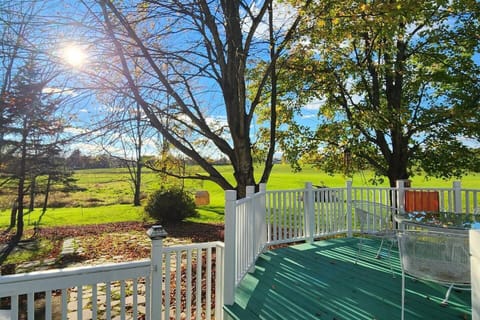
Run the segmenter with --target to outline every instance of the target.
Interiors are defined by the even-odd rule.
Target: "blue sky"
[[[79,127],[83,127],[89,123],[105,115],[106,109],[93,97],[91,96],[76,104],[75,107],[78,118],[78,128],[73,127],[69,130],[81,130]],[[209,105],[208,115],[210,122],[219,125],[226,123],[224,111],[222,106],[223,102],[217,91],[213,91],[205,90],[210,93],[204,96],[204,100],[210,102]],[[299,119],[304,125],[315,126],[318,122],[316,117],[321,101],[316,101],[305,106],[302,111],[303,115]],[[57,43],[59,50],[57,55],[61,56],[61,51],[73,43],[82,38],[81,34],[75,35],[73,32],[66,30],[58,30],[58,36]],[[82,72],[82,68],[88,68],[91,63],[95,60],[94,51],[90,51],[91,48],[83,48],[86,59],[84,63],[76,66],[76,67],[66,64],[66,68],[70,68],[71,73],[74,78],[77,73]],[[276,21],[276,25],[279,30],[288,26],[288,17],[295,13],[293,9],[279,6],[275,9],[282,14],[278,14]],[[72,145],[72,150],[77,148],[86,153],[99,151],[98,147],[91,143],[85,142]],[[156,153],[156,138],[146,141],[146,145],[147,153]],[[67,1],[61,10],[78,10],[79,7],[75,1]],[[255,136],[256,124],[252,129],[252,136]],[[260,40],[262,37],[262,31],[256,35]],[[480,61],[480,55],[476,54],[476,62]],[[202,84],[207,88],[210,84],[206,81]],[[58,11],[57,7],[52,7],[48,10]]]

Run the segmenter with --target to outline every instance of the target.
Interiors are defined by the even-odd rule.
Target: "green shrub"
[[[190,195],[180,188],[173,187],[168,189],[163,188],[154,192],[148,199],[147,205],[145,207],[145,212],[152,218],[161,223],[170,222],[178,222],[183,220],[188,217],[192,217],[197,215],[194,201]]]

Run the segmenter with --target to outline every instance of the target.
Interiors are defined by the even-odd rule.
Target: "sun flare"
[[[63,59],[69,64],[74,67],[79,67],[83,65],[86,61],[86,54],[84,50],[80,47],[76,45],[70,45],[66,47],[65,47],[63,51]]]

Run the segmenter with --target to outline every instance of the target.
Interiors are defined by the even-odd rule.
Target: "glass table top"
[[[416,212],[408,212],[397,214],[395,220],[400,223],[413,224],[453,229],[469,230],[470,229],[480,229],[480,214],[472,214],[448,212],[429,212],[420,211]]]

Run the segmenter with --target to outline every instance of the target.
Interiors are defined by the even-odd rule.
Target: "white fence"
[[[90,266],[43,271],[5,276],[0,276],[0,309],[0,318],[13,319],[136,319],[180,319],[184,317],[191,319],[222,319],[223,295],[223,242],[202,243],[180,246],[162,247],[161,243],[162,239],[153,239],[151,260],[95,266]]]
[[[148,305],[149,283],[144,280],[148,277],[150,270],[150,265],[149,261],[131,263],[109,264],[99,266],[71,268],[60,270],[54,270],[4,276],[0,277],[0,293],[4,306],[9,306],[11,319],[15,319],[40,317],[46,319],[64,319],[75,317],[79,319],[88,318],[110,318],[114,309],[113,304],[117,305],[119,314],[124,320],[126,316],[127,298],[132,301],[130,314],[132,318],[137,318],[140,314],[144,314]],[[112,301],[113,295],[119,298]],[[90,305],[87,312],[85,306]],[[88,299],[84,294],[88,292]],[[130,294],[126,294],[127,288]]]
[[[260,191],[254,194],[253,187],[247,187],[247,198],[236,200],[236,191],[227,191],[225,201],[225,251],[226,255],[225,266],[225,293],[224,302],[228,305],[233,303],[235,287],[240,283],[246,273],[253,267],[258,256],[267,246],[298,241],[312,241],[317,238],[342,234],[349,236],[359,230],[359,226],[353,215],[355,205],[361,203],[369,203],[392,210],[381,210],[386,214],[393,211],[404,211],[406,191],[429,192],[434,192],[438,194],[438,210],[462,213],[480,213],[480,189],[462,189],[459,182],[454,182],[452,188],[414,188],[406,187],[406,181],[399,181],[396,188],[382,187],[353,187],[351,181],[348,181],[345,188],[313,188],[312,183],[306,183],[305,189],[267,191],[264,185],[260,185]]]

